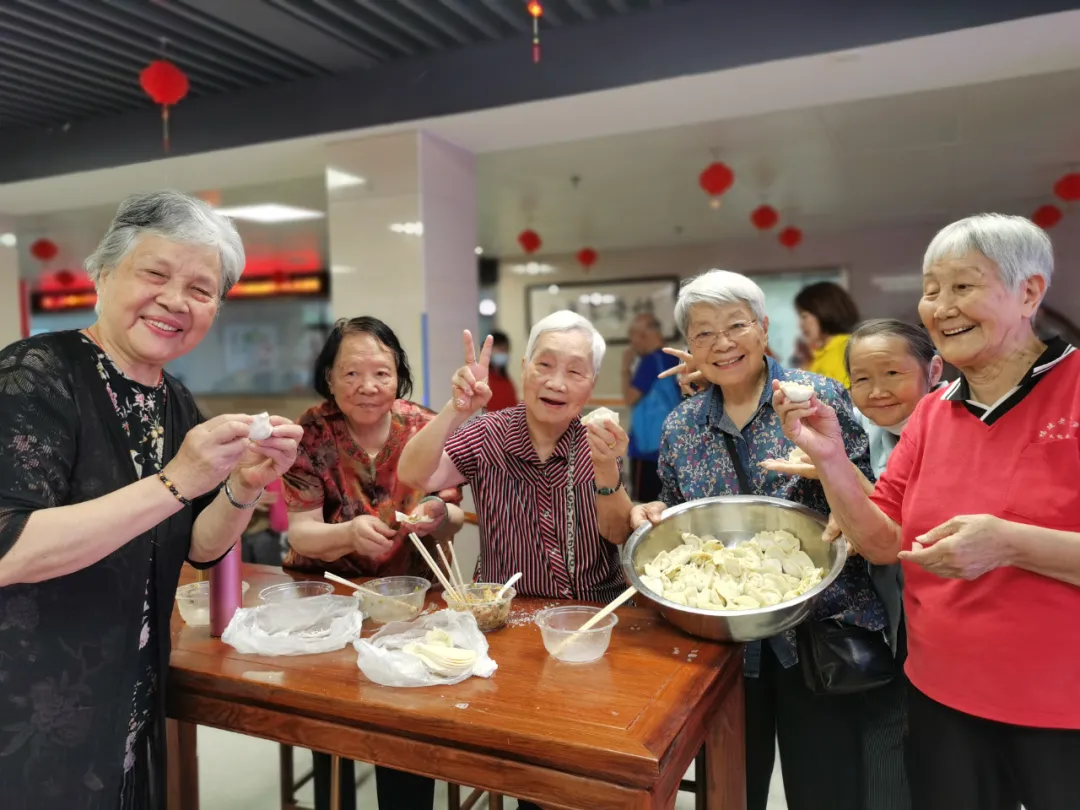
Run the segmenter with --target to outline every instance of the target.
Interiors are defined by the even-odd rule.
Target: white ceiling
[[[887,222],[942,221],[983,210],[1007,210],[1027,214],[1051,198],[1050,187],[1061,173],[1080,164],[1080,70],[1065,72],[653,131],[481,155],[479,161],[481,246],[499,255],[519,254],[515,236],[528,224],[543,237],[545,252],[572,252],[587,244],[599,249],[663,244],[678,241],[708,241],[755,233],[748,219],[751,209],[767,201],[808,235]],[[735,170],[736,182],[716,211],[698,185],[698,174],[712,160],[712,149]],[[580,176],[576,189],[570,178]]]
[[[370,130],[269,144],[0,186],[0,214],[27,215],[103,206],[101,212],[132,191],[168,186],[194,191],[277,184],[321,178],[327,142],[420,127],[478,153],[481,243],[489,254],[517,253],[516,234],[529,223],[544,236],[546,252],[574,251],[587,242],[600,249],[718,238],[750,232],[747,213],[762,201],[772,202],[808,233],[894,219],[941,218],[983,208],[1021,207],[1023,214],[1048,195],[1051,181],[1080,155],[1080,10],[838,53],[825,54]],[[736,170],[737,180],[719,211],[709,209],[696,181],[713,148]],[[583,178],[576,193],[569,182],[573,173]]]

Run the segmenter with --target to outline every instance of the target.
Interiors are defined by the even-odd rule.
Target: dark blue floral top
[[[724,412],[722,391],[716,385],[684,402],[665,419],[659,457],[659,475],[663,484],[661,500],[670,507],[695,499],[741,493],[736,472],[728,453],[723,433],[732,435],[753,493],[793,501],[826,516],[830,511],[819,481],[773,473],[759,466],[766,459],[784,459],[795,446],[784,436],[780,419],[772,406],[772,380],[797,382],[814,386],[819,400],[833,407],[837,412],[849,458],[871,479],[867,437],[855,417],[847,391],[837,381],[807,372],[785,369],[768,357],[768,379],[757,410],[741,432]],[[886,611],[870,580],[866,564],[852,556],[839,577],[816,604],[813,619],[833,618],[871,630],[883,630],[887,624]],[[798,662],[793,630],[767,640],[783,666],[789,668]],[[748,645],[743,670],[748,677],[757,677],[760,667],[760,641]]]

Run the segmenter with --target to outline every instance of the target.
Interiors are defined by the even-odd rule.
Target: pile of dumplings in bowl
[[[651,563],[646,563],[640,579],[645,588],[672,602],[694,608],[719,611],[751,610],[775,605],[798,598],[820,583],[826,573],[801,549],[799,540],[788,531],[760,531],[753,538],[728,546],[714,538],[682,533],[682,545],[659,553]]]

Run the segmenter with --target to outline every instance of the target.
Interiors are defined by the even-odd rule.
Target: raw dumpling
[[[608,420],[619,426],[619,416],[617,412],[605,407],[598,407],[581,418],[582,425],[596,424],[600,427],[604,427],[604,422]]]
[[[266,411],[253,417],[253,420],[250,426],[248,438],[253,441],[261,441],[270,438],[273,433],[273,427],[271,423],[269,414]]]
[[[814,390],[813,386],[792,382],[780,382],[780,387],[786,398],[792,402],[797,403],[808,402],[814,394]]]

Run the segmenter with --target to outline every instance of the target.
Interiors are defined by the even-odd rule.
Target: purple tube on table
[[[210,632],[212,637],[220,637],[236,612],[242,605],[242,599],[241,544],[239,540],[231,549],[210,571]]]

